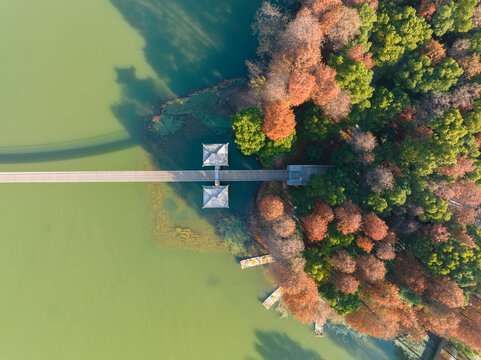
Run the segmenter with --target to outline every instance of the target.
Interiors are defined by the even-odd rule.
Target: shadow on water
[[[180,96],[184,96],[202,88],[213,86],[221,81],[246,75],[245,59],[254,57],[256,42],[250,28],[256,9],[261,5],[261,0],[227,0],[223,1],[203,0],[110,0],[130,26],[138,31],[145,41],[144,52],[145,58],[160,80],[174,93]],[[142,135],[140,143],[146,150],[154,154],[156,166],[162,170],[202,169],[202,143],[230,142],[230,168],[237,169],[259,168],[256,161],[242,156],[236,151],[231,132],[216,135],[199,122],[188,122],[174,134],[158,139],[149,138],[145,141]],[[111,107],[114,114],[129,132],[136,136],[139,132],[138,124],[145,124],[141,119],[149,119],[156,111],[155,106],[168,100],[156,86],[156,80],[136,78],[135,68],[116,68],[117,81],[123,90],[122,101]],[[202,184],[196,183],[192,184],[184,183],[168,185],[192,208],[213,224],[217,221],[218,216],[229,214],[227,210],[202,210]],[[234,210],[248,209],[249,201],[253,202],[253,195],[259,183],[238,183],[230,187],[230,208]],[[167,201],[163,205],[167,211],[172,204]]]
[[[0,163],[20,163],[43,162],[63,160],[90,156],[104,154],[125,149],[136,145],[138,141],[128,135],[126,135],[113,140],[99,141],[95,137],[93,144],[91,139],[86,139],[80,142],[76,142],[71,144],[62,144],[62,146],[54,146],[49,149],[49,145],[42,145],[25,148],[21,147],[22,148],[4,150],[0,148]]]
[[[159,100],[158,98],[160,91],[157,87],[153,79],[149,78],[145,79],[139,79],[136,75],[136,70],[134,66],[127,68],[115,68],[115,72],[117,76],[116,82],[121,88],[121,100],[112,106],[111,110],[114,115],[134,139],[141,139],[141,132],[143,128],[143,123],[142,119],[149,118],[153,115],[155,107]]]
[[[200,88],[212,86],[221,81],[226,79],[245,75],[245,60],[253,56],[255,49],[255,40],[251,34],[250,25],[256,10],[260,6],[261,0],[226,0],[222,1],[206,0],[110,0],[126,20],[145,40],[144,54],[147,61],[156,73],[160,80],[165,81],[173,93],[183,96]]]
[[[359,337],[350,335],[350,333],[355,334],[354,330],[349,330],[348,334],[341,334],[337,332],[330,326],[324,326],[325,335],[339,347],[341,347],[350,354],[353,358],[361,360],[386,359],[395,359],[396,357],[389,352],[392,351],[392,343],[387,341],[366,336]]]
[[[262,360],[322,360],[324,359],[313,350],[305,349],[298,343],[289,338],[286,334],[282,334],[277,332],[266,332],[258,330],[256,331],[257,341],[254,347]],[[256,360],[258,359],[249,357],[245,360]]]

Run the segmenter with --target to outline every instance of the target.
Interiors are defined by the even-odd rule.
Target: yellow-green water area
[[[262,268],[242,270],[233,256],[219,252],[200,252],[166,248],[161,243],[176,240],[168,230],[162,240],[162,228],[153,236],[151,188],[141,184],[6,184],[0,186],[0,360],[110,360],[197,359],[202,360],[251,359],[393,359],[390,344],[367,341],[359,343],[343,338],[315,338],[312,329],[293,320],[280,320],[274,311],[266,311],[260,303],[273,287]],[[243,74],[242,60],[254,47],[252,40],[242,40],[250,31],[249,24],[260,1],[242,0],[204,1],[10,0],[0,0],[0,149],[49,149],[50,144],[60,144],[59,148],[116,135],[130,137],[136,116],[148,114],[154,101],[180,95],[214,83],[219,79]],[[32,158],[35,162],[0,161],[0,171],[123,170],[141,170],[150,166],[148,156],[139,145],[120,150],[87,156]],[[165,185],[158,185],[166,227],[185,226],[204,235],[214,234],[213,225],[203,218],[198,204],[185,201],[177,189]]]

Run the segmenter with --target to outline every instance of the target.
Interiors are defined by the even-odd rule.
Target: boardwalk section
[[[263,306],[267,309],[270,309],[274,303],[276,303],[282,297],[283,293],[283,291],[281,287],[279,287],[263,302]]]
[[[0,183],[47,183],[102,182],[214,182],[216,178],[215,170],[187,170],[183,171],[90,171],[68,172],[0,172]],[[287,181],[289,174],[287,170],[220,170],[218,174],[218,180],[222,182],[265,181]]]
[[[0,172],[0,183],[72,183],[105,182],[199,182],[214,182],[214,171],[199,171],[194,171],[104,171],[58,172]]]
[[[219,170],[219,180],[223,182],[253,181],[287,181],[289,178],[289,170]]]
[[[241,269],[244,269],[253,267],[263,265],[274,262],[273,256],[269,255],[262,255],[264,256],[251,257],[253,258],[245,259],[240,261]]]

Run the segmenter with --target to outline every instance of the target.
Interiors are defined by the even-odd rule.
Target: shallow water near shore
[[[172,230],[177,226],[187,227],[205,238],[217,241],[213,221],[217,213],[204,214],[200,209],[201,185],[89,184],[7,184],[0,187],[0,359],[66,360],[241,359],[324,359],[394,359],[392,346],[386,342],[314,337],[312,328],[291,319],[281,321],[273,310],[267,312],[260,303],[274,287],[262,267],[241,271],[236,258],[224,252],[200,252],[164,246],[178,241]],[[0,46],[2,50],[0,72],[0,171],[143,170],[153,166],[139,139],[137,125],[139,119],[152,114],[160,102],[215,84],[219,81],[245,75],[244,59],[254,53],[255,42],[251,36],[250,23],[260,1],[228,0],[222,2],[211,0],[0,0]],[[217,140],[213,133],[185,144],[181,131],[172,139],[177,146],[166,147],[162,167],[189,166],[200,169],[200,143]],[[246,214],[255,186],[238,184],[233,187],[232,211]],[[233,154],[233,167],[249,167],[257,164]]]

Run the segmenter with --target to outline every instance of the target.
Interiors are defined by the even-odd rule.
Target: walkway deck
[[[241,269],[244,269],[257,266],[266,264],[274,262],[273,256],[269,255],[264,255],[262,256],[258,256],[243,260],[240,261]]]
[[[74,172],[0,172],[0,183],[72,183],[95,182],[211,182],[215,181],[215,170],[195,170],[191,171],[96,171]],[[220,170],[218,181],[225,182],[258,181],[287,181],[290,173],[286,170]]]
[[[270,309],[274,303],[278,301],[282,296],[283,295],[283,291],[281,287],[279,287],[263,302],[263,306],[267,309]]]

